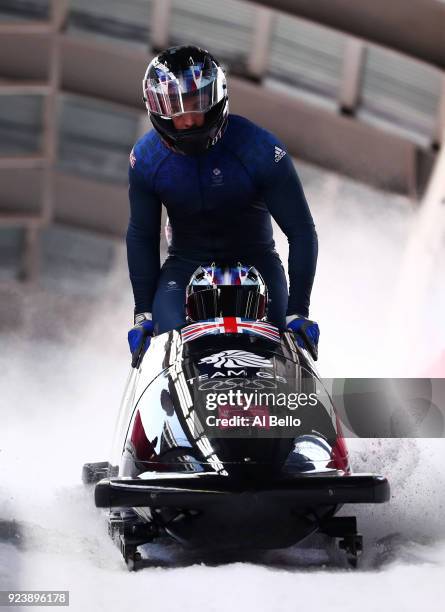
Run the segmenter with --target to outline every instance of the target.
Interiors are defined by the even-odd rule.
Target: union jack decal
[[[241,333],[260,336],[276,342],[280,342],[280,336],[278,328],[269,323],[260,321],[255,321],[239,317],[225,317],[206,320],[191,324],[185,327],[181,330],[181,334],[183,342],[188,342],[205,335],[209,335],[235,333]]]

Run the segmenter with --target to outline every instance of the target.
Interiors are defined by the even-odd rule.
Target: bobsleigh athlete
[[[127,234],[128,265],[135,301],[134,326],[129,333],[129,344],[133,355],[149,335],[166,332],[185,323],[185,294],[190,277],[200,265],[216,261],[239,261],[255,267],[266,282],[269,297],[268,320],[283,330],[289,329],[296,333],[298,342],[304,346],[300,333],[316,348],[319,336],[318,324],[309,319],[309,303],[316,267],[318,244],[313,220],[299,179],[292,162],[283,145],[270,133],[241,116],[229,114],[228,94],[225,73],[217,60],[207,51],[194,46],[181,46],[168,49],[153,59],[148,66],[143,81],[143,96],[153,128],[136,143],[130,154],[129,177],[129,195],[131,214]],[[289,244],[288,268],[290,285],[289,292],[284,270],[273,239],[272,216],[287,237]],[[160,229],[162,204],[166,207],[171,233],[167,259],[160,268]]]

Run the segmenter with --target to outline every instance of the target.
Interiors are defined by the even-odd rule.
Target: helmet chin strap
[[[209,144],[208,133],[205,127],[201,128],[197,127],[185,130],[179,130],[175,133],[169,134],[167,130],[162,129],[163,125],[158,125],[158,130],[162,140],[166,147],[171,151],[185,155],[194,155],[205,152],[208,148]]]
[[[196,131],[192,130],[185,130],[178,133],[178,137],[174,139],[169,135],[162,139],[169,149],[175,152],[185,155],[197,155],[205,153],[209,147],[209,141],[207,133],[203,131],[199,134],[200,128],[195,128]]]
[[[197,155],[205,153],[209,147],[208,139],[207,135],[202,135],[200,139],[199,136],[195,139],[193,139],[193,134],[190,140],[186,137],[189,135],[184,135],[184,140],[180,137],[177,142],[179,151],[187,155]]]

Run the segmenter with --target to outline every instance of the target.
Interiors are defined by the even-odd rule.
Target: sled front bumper
[[[133,479],[121,478],[102,479],[95,487],[95,507],[104,508],[146,507],[157,508],[205,509],[216,504],[225,503],[237,505],[246,503],[263,502],[282,504],[297,508],[310,508],[320,506],[333,506],[345,504],[372,503],[382,503],[388,501],[390,496],[390,487],[386,477],[370,474],[340,475],[305,474],[277,482],[251,486],[234,482],[223,476],[208,474],[158,474],[148,478]]]

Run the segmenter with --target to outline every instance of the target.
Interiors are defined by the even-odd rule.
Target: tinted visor
[[[265,296],[261,294],[258,288],[234,286],[224,286],[219,288],[198,290],[189,296],[187,302],[187,314],[193,321],[197,321],[222,317],[240,317],[257,320],[265,317]]]
[[[191,112],[206,112],[225,97],[225,78],[221,67],[205,67],[201,64],[196,64],[184,70],[176,73],[169,72],[164,66],[156,68],[157,78],[150,77],[145,79],[143,85],[147,107],[151,112],[162,116],[170,118],[180,114]]]

